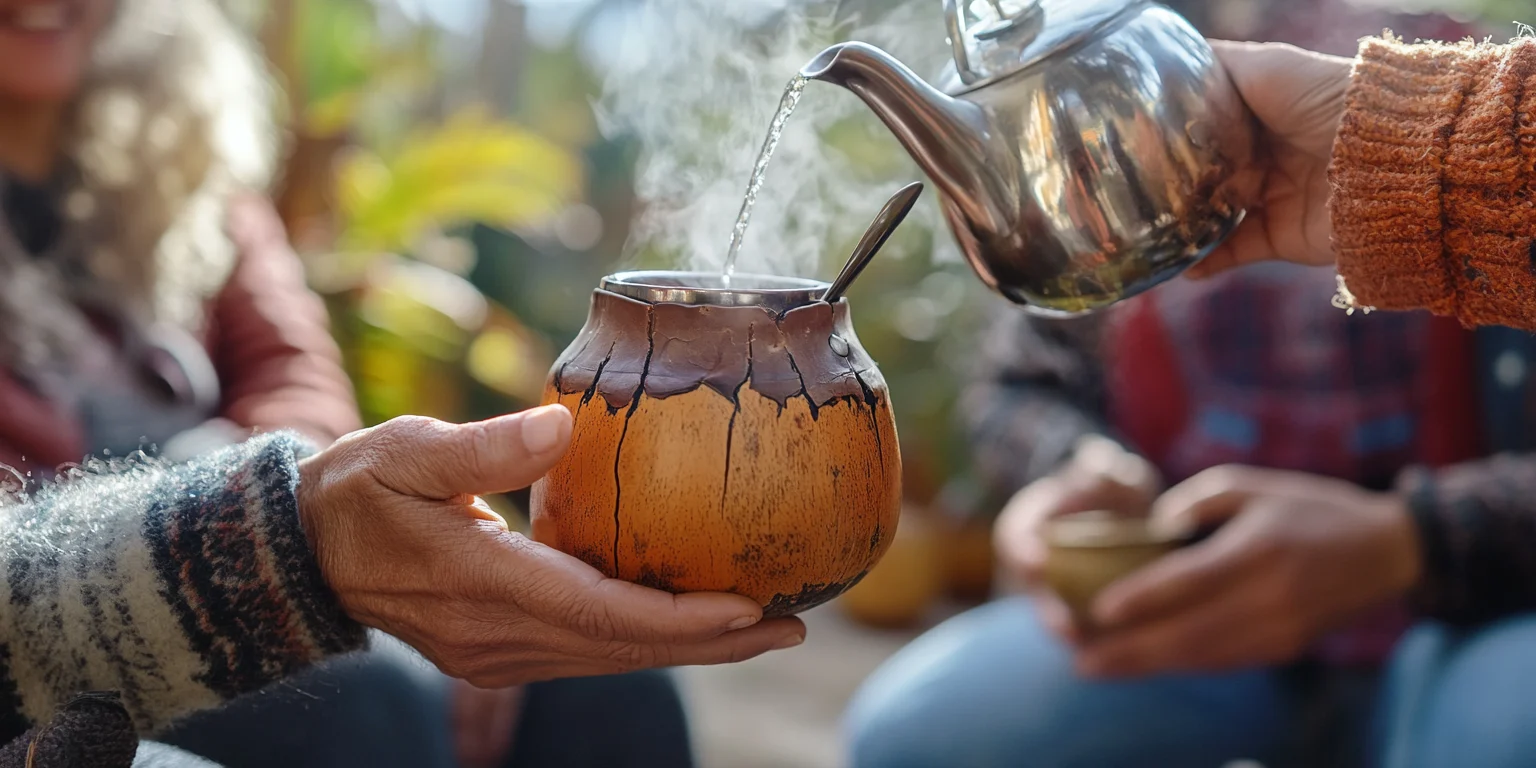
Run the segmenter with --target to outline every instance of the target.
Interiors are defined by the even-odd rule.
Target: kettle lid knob
[[[1029,29],[1031,22],[1038,22],[1042,12],[1040,0],[1024,0],[1014,3],[1006,3],[1001,0],[987,0],[987,5],[996,15],[977,26],[968,29],[969,35],[979,40],[993,40],[1011,32],[1027,33],[1031,38],[1039,31],[1037,25],[1033,30]]]
[[[1091,35],[1110,20],[1146,4],[1144,0],[942,0],[955,67],[963,87],[968,87],[998,78],[1029,66]]]

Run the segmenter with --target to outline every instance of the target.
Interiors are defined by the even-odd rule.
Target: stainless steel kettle
[[[935,88],[887,53],[859,41],[837,44],[817,55],[800,73],[806,78],[838,84],[858,95],[884,122],[940,189],[944,213],[965,255],[984,283],[1041,315],[1083,314],[1146,290],[1197,262],[1239,224],[1257,192],[1253,120],[1206,41],[1179,15],[1158,3],[1121,0],[943,0],[955,65]]]

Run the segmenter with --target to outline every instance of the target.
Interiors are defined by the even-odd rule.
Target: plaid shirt
[[[1379,490],[1397,487],[1411,495],[1425,541],[1427,579],[1416,598],[1420,611],[1455,619],[1479,619],[1494,610],[1536,608],[1536,500],[1536,455],[1487,459],[1479,424],[1483,403],[1476,385],[1473,335],[1422,314],[1382,313],[1348,315],[1329,306],[1335,282],[1332,272],[1275,264],[1248,268],[1204,282],[1176,281],[1091,318],[1047,322],[1008,308],[983,347],[981,372],[962,404],[978,448],[978,469],[1003,492],[1011,492],[1055,469],[1083,433],[1110,434],[1148,457],[1171,484],[1214,465],[1238,463],[1327,475]],[[1338,664],[1379,662],[1410,619],[1403,607],[1389,606],[1345,631],[1322,640],[1318,652]],[[1532,571],[1526,587],[1490,589],[1476,564],[1491,554]],[[1536,407],[1502,414],[1502,419],[1528,418],[1526,432],[1536,434]]]
[[[1173,484],[1213,465],[1239,463],[1332,476],[1379,490],[1389,488],[1400,470],[1414,460],[1417,395],[1423,389],[1421,349],[1429,318],[1416,314],[1345,314],[1327,305],[1336,285],[1330,272],[1277,264],[1266,265],[1206,282],[1180,281],[1148,295],[1112,315],[1105,350],[1108,359],[1107,406],[1114,428],[1135,443]]]

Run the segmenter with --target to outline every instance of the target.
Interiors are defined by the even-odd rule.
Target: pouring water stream
[[[779,143],[786,123],[798,104],[808,81],[806,77],[797,74],[789,82],[782,96],[778,108],[771,121],[768,133],[755,163],[737,219],[732,231],[722,276],[724,286],[729,287],[744,236],[749,225],[752,211],[764,181],[765,172],[771,158]]]

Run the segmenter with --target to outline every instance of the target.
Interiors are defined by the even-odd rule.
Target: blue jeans
[[[1307,718],[1308,696],[1284,670],[1262,669],[1214,675],[1171,675],[1126,682],[1098,682],[1081,679],[1072,672],[1069,652],[1038,623],[1026,600],[1011,599],[983,606],[946,622],[901,651],[871,677],[852,702],[846,723],[854,768],[1147,768],[1215,768],[1246,759],[1274,767],[1291,764],[1320,765],[1330,761],[1298,753],[1297,736]],[[1434,625],[1419,626],[1402,641],[1382,683],[1379,707],[1366,696],[1353,729],[1372,763],[1387,768],[1431,768],[1462,765],[1489,768],[1536,766],[1536,617],[1522,617],[1475,631],[1457,632]]]

